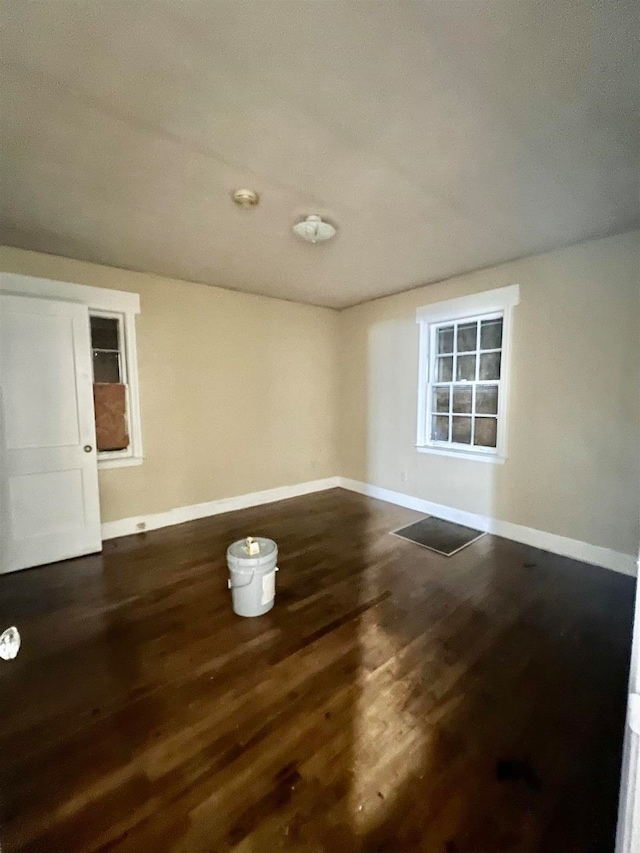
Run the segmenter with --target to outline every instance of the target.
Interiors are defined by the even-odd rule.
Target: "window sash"
[[[130,439],[129,446],[122,450],[112,450],[98,451],[98,460],[126,459],[134,456],[133,437],[133,426],[131,418],[131,406],[130,389],[128,379],[127,339],[125,331],[125,313],[89,309],[89,317],[100,317],[118,320],[118,350],[120,374],[120,383],[125,386],[125,414],[128,434]],[[92,347],[92,352],[101,351],[116,352],[116,350],[106,350]]]
[[[125,349],[124,318],[123,314],[112,312],[93,310],[89,310],[90,317],[98,317],[116,320],[118,324],[117,330],[118,342],[118,349],[109,348],[95,347],[92,341],[92,353],[99,352],[117,353],[118,357],[120,383],[127,385],[127,363]]]
[[[502,399],[502,384],[505,366],[503,360],[505,341],[505,311],[499,311],[448,320],[440,320],[429,326],[428,363],[426,389],[426,406],[423,441],[426,446],[463,451],[475,454],[493,456],[498,455],[501,444],[501,433],[503,428]],[[500,348],[481,349],[481,322],[502,319],[502,344]],[[475,445],[475,418],[489,418],[496,421],[496,446]],[[488,387],[498,388],[497,413],[493,414],[476,412],[476,387]],[[501,353],[500,379],[479,379],[480,356],[491,353]],[[453,413],[453,389],[457,386],[462,386],[471,390],[471,411],[466,413]],[[476,322],[476,348],[472,350],[458,350],[458,327]],[[469,417],[471,425],[470,443],[452,441],[453,417]],[[457,369],[458,355],[475,355],[476,360],[473,380],[457,380]],[[437,387],[449,388],[449,412],[436,412],[433,404],[435,393]],[[451,353],[438,353],[438,339],[440,330],[453,328],[453,348]],[[448,440],[439,440],[432,437],[434,420],[438,416],[446,417],[448,421]],[[450,381],[437,380],[438,362],[444,358],[452,358],[452,376]]]

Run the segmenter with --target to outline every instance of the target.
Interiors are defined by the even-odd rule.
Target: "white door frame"
[[[638,580],[636,588],[635,613],[629,683],[629,699],[625,729],[616,847],[616,853],[637,853],[640,849],[640,592],[640,558],[638,564]]]

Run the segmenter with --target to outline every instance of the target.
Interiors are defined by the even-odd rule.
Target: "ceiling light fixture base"
[[[336,227],[330,223],[325,221],[318,214],[311,214],[301,221],[293,225],[293,232],[301,239],[311,243],[324,242],[331,239],[336,235],[337,231]]]
[[[244,209],[249,209],[259,205],[260,197],[256,191],[246,188],[241,188],[232,192],[231,196],[235,204]]]

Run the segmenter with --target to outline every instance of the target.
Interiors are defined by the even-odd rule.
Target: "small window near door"
[[[90,317],[93,375],[94,404],[97,448],[100,456],[110,458],[120,455],[125,455],[129,452],[130,442],[129,436],[128,395],[125,354],[123,350],[123,319],[119,316],[108,316],[93,314]]]
[[[92,358],[94,377],[94,382],[101,383],[120,383],[122,379],[120,344],[120,323],[119,318],[96,316],[90,316],[91,327]]]

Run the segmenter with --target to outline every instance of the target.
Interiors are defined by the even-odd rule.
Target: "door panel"
[[[67,533],[85,524],[84,511],[84,492],[80,470],[67,470],[15,476],[10,479],[9,486],[14,536],[19,540],[28,539],[35,528],[40,536]],[[64,495],[66,500],[57,500],[59,495]]]
[[[0,413],[2,420],[2,495],[5,523],[0,571],[10,571],[101,550],[99,507],[88,312],[85,306],[67,302],[2,295],[0,299]]]
[[[11,450],[73,446],[80,442],[77,405],[56,406],[56,400],[71,401],[75,398],[76,376],[68,367],[74,365],[74,347],[73,318],[66,316],[45,316],[14,312],[9,313],[10,322],[3,324],[3,357],[8,375],[14,378],[3,387],[5,399],[5,420],[7,447]],[[43,411],[36,413],[34,405]],[[41,417],[45,411],[49,417]]]

